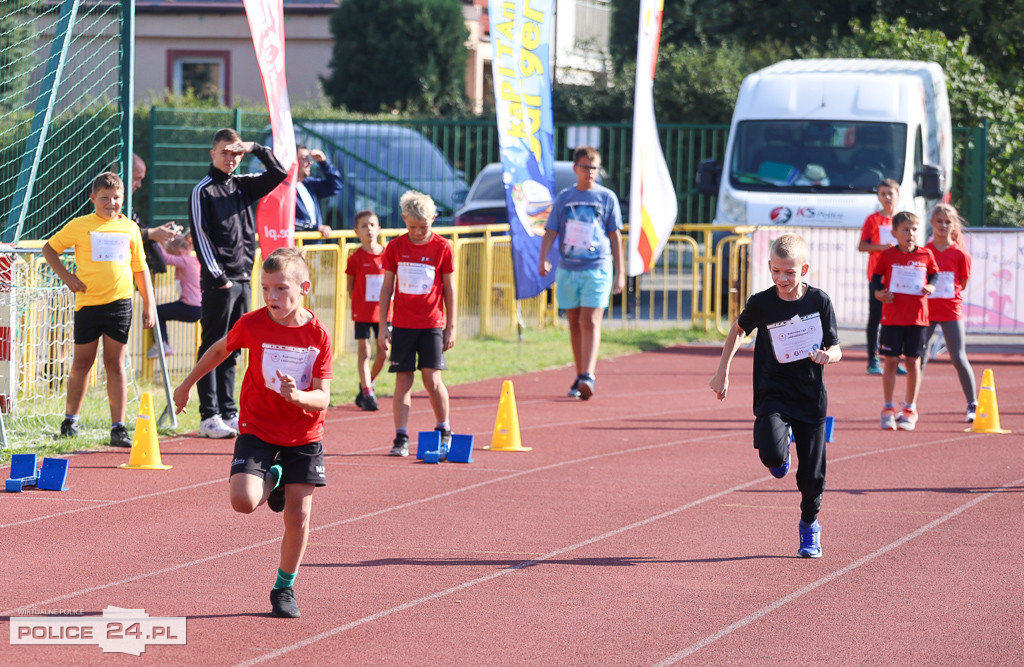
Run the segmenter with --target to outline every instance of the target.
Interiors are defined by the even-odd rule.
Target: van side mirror
[[[916,195],[922,197],[932,200],[940,199],[943,195],[943,190],[944,174],[942,169],[935,165],[929,165],[925,164],[921,170],[915,173]]]
[[[705,159],[699,163],[696,175],[696,186],[699,193],[706,196],[715,196],[718,194],[721,176],[722,167],[715,159]]]

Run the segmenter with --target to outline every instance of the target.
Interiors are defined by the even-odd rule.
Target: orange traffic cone
[[[967,432],[986,433],[1011,433],[1001,428],[994,382],[993,371],[989,369],[984,369],[983,378],[979,393],[975,419],[971,428],[966,430]]]
[[[141,398],[140,412],[137,417],[129,463],[120,465],[119,468],[136,469],[155,469],[164,470],[172,468],[172,466],[162,464],[159,447],[156,421],[154,417],[150,392],[144,392]]]
[[[495,426],[491,444],[483,449],[498,451],[529,451],[533,448],[522,447],[518,416],[515,400],[513,385],[511,381],[506,380],[503,383]]]

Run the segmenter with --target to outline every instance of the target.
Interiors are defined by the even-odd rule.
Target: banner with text
[[[283,0],[243,0],[270,115],[274,154],[288,170],[288,178],[259,202],[256,217],[261,253],[264,258],[279,247],[293,247],[297,170],[295,139],[287,88],[285,64],[285,36],[283,22]]]
[[[641,0],[634,102],[633,138],[629,211],[630,231],[628,238],[628,275],[632,277],[649,271],[657,262],[672,232],[677,218],[678,206],[675,191],[658,137],[653,100],[653,84],[659,47],[663,5],[663,0]]]
[[[550,213],[555,194],[553,113],[551,103],[550,40],[555,0],[512,0],[500,4],[501,10],[491,13],[492,67],[497,121],[517,299],[532,298],[547,289],[554,281],[554,270],[544,277],[539,276],[540,251],[545,223]],[[549,258],[554,268],[558,262],[557,249],[552,249]]]

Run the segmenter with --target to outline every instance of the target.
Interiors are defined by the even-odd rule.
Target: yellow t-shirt
[[[75,310],[88,306],[102,305],[133,297],[133,272],[144,271],[145,259],[139,226],[123,214],[113,220],[105,220],[94,214],[74,218],[52,236],[48,243],[55,252],[61,253],[68,248],[75,247],[76,275],[86,286],[85,292],[76,293]]]

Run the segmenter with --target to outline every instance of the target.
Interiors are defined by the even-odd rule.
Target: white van
[[[917,212],[923,219],[929,207],[939,200],[948,200],[952,173],[952,131],[944,74],[938,64],[918,61],[864,59],[785,60],[747,76],[741,86],[731,124],[723,166],[710,159],[701,164],[697,178],[698,190],[707,195],[718,194],[715,224],[860,227],[868,215],[879,208],[875,191],[879,181],[889,177],[900,183],[899,209]]]

